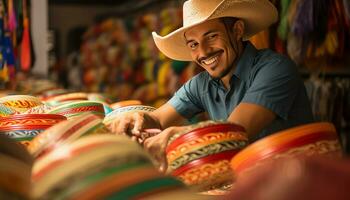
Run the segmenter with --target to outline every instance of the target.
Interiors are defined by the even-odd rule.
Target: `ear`
[[[236,37],[235,39],[237,40],[242,39],[245,29],[244,22],[241,20],[237,20],[234,25],[233,30],[234,28],[235,37]]]

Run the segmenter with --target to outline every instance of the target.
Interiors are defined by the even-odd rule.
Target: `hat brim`
[[[274,5],[268,1],[259,0],[254,2],[250,1],[238,1],[230,4],[230,8],[223,11],[216,15],[215,11],[211,16],[210,16],[196,23],[189,25],[191,26],[182,27],[172,32],[165,36],[159,36],[156,32],[152,32],[153,39],[156,45],[161,52],[168,57],[175,60],[188,61],[192,61],[191,55],[186,43],[184,35],[187,30],[197,25],[205,22],[211,19],[219,18],[224,17],[234,17],[243,20],[245,27],[245,32],[243,36],[243,40],[248,40],[252,36],[261,31],[267,28],[272,24],[276,22],[278,18],[278,12]]]

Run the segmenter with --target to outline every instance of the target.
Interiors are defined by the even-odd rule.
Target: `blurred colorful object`
[[[28,72],[33,62],[34,52],[32,52],[31,39],[29,27],[30,27],[30,19],[28,15],[29,7],[27,6],[28,0],[9,0],[5,1],[1,0],[0,3],[0,81],[4,83],[13,82],[16,78],[16,74],[22,71]]]
[[[99,116],[100,118],[104,118],[105,116],[104,107],[102,103],[93,101],[74,101],[72,102],[64,103],[56,107],[55,107],[48,111],[48,113],[53,114],[58,114],[66,116],[69,119],[90,113]]]
[[[33,196],[37,199],[51,199],[53,198],[66,199],[154,199],[152,196],[165,195],[169,192],[172,194],[177,192],[181,193],[186,192],[190,193],[181,182],[170,176],[165,176],[157,171],[153,165],[148,154],[136,143],[132,141],[126,136],[114,135],[94,135],[82,138],[67,145],[63,145],[37,160],[33,168],[32,178],[34,185]]]
[[[88,94],[83,92],[79,92],[67,93],[63,92],[63,94],[58,93],[54,93],[58,95],[53,95],[49,97],[45,98],[45,103],[47,103],[49,105],[57,105],[68,102],[75,101],[81,101],[88,100]],[[60,90],[57,91],[60,92]]]
[[[4,117],[18,113],[18,112],[13,109],[10,108],[10,107],[3,105],[5,104],[0,103],[0,117]]]
[[[123,107],[128,106],[141,105],[142,103],[141,101],[137,100],[126,100],[124,101],[120,101],[113,103],[110,105],[113,110]]]
[[[27,95],[7,95],[9,96],[1,97],[0,99],[0,103],[2,103],[4,105],[21,113],[25,112],[31,108],[38,106],[43,105],[43,104],[39,98],[33,96]]]
[[[13,115],[1,118],[0,119],[0,134],[5,135],[27,146],[28,146],[31,140],[40,133],[46,129],[62,121],[66,120],[66,117],[61,115],[47,114],[20,114],[16,115]]]
[[[109,133],[108,129],[104,125],[101,118],[93,114],[85,114],[78,117],[73,120],[68,120],[55,125],[43,132],[39,135],[33,139],[28,148],[31,154],[36,158],[45,154],[53,150],[61,145],[67,144],[72,142],[78,139],[83,136],[95,134],[104,134]]]
[[[259,200],[273,199],[286,200],[327,200],[331,199],[344,200],[350,199],[349,187],[350,181],[350,162],[349,158],[337,159],[331,159],[317,156],[313,157],[306,157],[302,156],[293,158],[287,157],[270,161],[259,166],[243,176],[239,176],[236,181],[234,187],[229,194],[221,197],[222,200],[244,199]]]
[[[250,145],[235,156],[231,162],[232,167],[235,173],[239,175],[253,169],[262,163],[270,160],[274,160],[285,157],[306,156],[321,155],[331,157],[339,157],[343,154],[341,148],[336,130],[332,123],[324,122],[319,122],[288,129],[274,134],[257,141]]]
[[[0,195],[1,199],[30,199],[31,195],[31,172],[33,161],[32,157],[30,155],[23,146],[15,142],[11,139],[1,134],[0,135],[0,161],[1,165],[0,170]]]

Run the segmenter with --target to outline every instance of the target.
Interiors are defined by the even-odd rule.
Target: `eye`
[[[190,44],[189,42],[188,47],[193,50],[196,49],[197,45],[198,47],[198,43],[194,42],[191,43]]]
[[[219,34],[210,34],[209,36],[208,34],[208,39],[211,40],[215,39],[218,35]]]

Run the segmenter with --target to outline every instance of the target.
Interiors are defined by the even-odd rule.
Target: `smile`
[[[212,65],[212,64],[217,62],[218,60],[218,56],[215,56],[204,60],[203,59],[201,63],[207,65]]]

